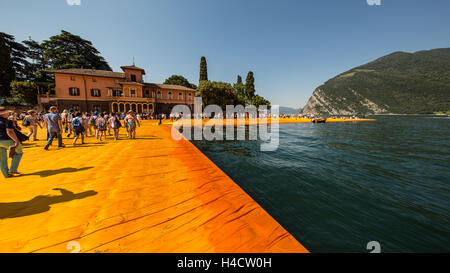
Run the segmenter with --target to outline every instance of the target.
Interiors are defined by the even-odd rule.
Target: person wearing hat
[[[129,138],[130,139],[136,139],[136,128],[138,124],[140,127],[140,124],[136,117],[135,116],[132,110],[130,110],[124,120],[127,130],[127,135]]]
[[[23,155],[22,146],[15,132],[15,128],[14,124],[12,120],[8,119],[9,115],[12,111],[8,110],[4,107],[0,107],[0,167],[2,175],[6,178],[14,177],[14,175],[19,175],[18,171],[19,164]],[[12,166],[8,167],[8,159],[7,155],[8,151],[12,160],[11,165]]]

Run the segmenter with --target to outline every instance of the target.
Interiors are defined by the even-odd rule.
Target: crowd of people
[[[4,107],[0,107],[0,167],[2,175],[6,178],[9,178],[20,175],[18,168],[20,162],[23,155],[22,143],[26,141],[38,141],[37,135],[38,129],[45,129],[47,133],[47,142],[44,148],[47,151],[55,139],[57,140],[58,148],[64,148],[63,135],[67,134],[68,139],[73,137],[73,145],[77,145],[79,140],[81,140],[81,145],[85,144],[86,137],[94,137],[99,141],[104,141],[109,136],[115,140],[119,140],[119,132],[122,127],[126,129],[128,139],[136,139],[136,130],[141,124],[141,119],[156,119],[152,116],[147,114],[138,115],[131,111],[124,113],[101,113],[97,111],[89,113],[85,113],[77,112],[72,109],[59,112],[57,107],[53,106],[48,113],[37,112],[32,110],[18,114]],[[8,167],[8,154],[11,159],[11,165]],[[19,121],[23,122],[19,127]],[[24,127],[29,131],[25,132]],[[159,117],[161,123],[162,117]]]

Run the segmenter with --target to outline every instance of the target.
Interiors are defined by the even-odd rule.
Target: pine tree
[[[27,54],[27,47],[20,43],[15,41],[15,36],[1,32],[0,31],[0,36],[4,41],[5,44],[9,47],[10,53],[10,57],[14,74],[14,80],[25,80],[27,74],[26,70],[29,65],[29,63],[26,58]]]
[[[245,90],[246,96],[248,99],[250,103],[251,103],[255,95],[255,86],[254,81],[255,83],[254,75],[252,71],[249,71],[246,79]]]
[[[22,42],[28,48],[27,53],[27,58],[31,60],[30,64],[26,70],[27,72],[27,79],[31,81],[38,82],[50,82],[51,80],[48,73],[45,72],[46,69],[50,68],[45,58],[44,59],[44,54],[45,48],[41,44],[36,41],[30,39]]]
[[[44,41],[41,45],[44,49],[44,59],[48,60],[50,68],[58,69],[81,68],[88,68],[111,71],[111,68],[102,56],[100,56],[100,52],[93,46],[91,41],[86,40],[78,36],[63,30],[62,29],[61,34],[50,37],[49,40]]]
[[[206,59],[203,55],[201,58],[200,67],[200,75],[199,82],[204,81],[208,81],[207,64]]]
[[[14,71],[12,66],[11,57],[11,52],[9,48],[4,39],[0,36],[0,100],[9,96],[10,94],[10,84],[11,82],[14,78]]]

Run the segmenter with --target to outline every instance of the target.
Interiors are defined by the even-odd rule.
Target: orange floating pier
[[[193,126],[204,126],[210,124],[214,122],[217,123],[223,123],[224,127],[229,123],[234,126],[239,125],[249,125],[268,124],[272,124],[272,119],[268,118],[269,119],[263,119],[256,118],[252,119],[236,119],[232,120],[222,119],[206,119],[202,120],[182,119],[177,122],[169,123],[170,124],[184,125],[184,126],[188,125]],[[333,123],[356,122],[369,122],[378,121],[375,119],[356,119],[344,118],[346,119],[340,118],[325,118],[326,123]],[[313,123],[311,119],[307,118],[280,118],[276,121],[280,124],[306,123]]]
[[[101,142],[89,137],[85,146],[71,147],[71,140],[65,139],[66,148],[59,150],[54,146],[47,152],[43,151],[44,141],[27,142],[20,168],[23,176],[10,179],[0,178],[0,252],[41,253],[67,253],[73,251],[92,253],[173,253],[234,253],[238,252],[249,253],[273,252],[278,253],[307,253],[306,249],[235,183],[192,144],[186,140],[176,141],[171,138],[171,127],[167,125],[159,126],[153,121],[146,121],[138,131],[137,140],[125,140],[126,135],[121,135],[122,140]],[[45,139],[44,133],[41,129],[40,138]]]

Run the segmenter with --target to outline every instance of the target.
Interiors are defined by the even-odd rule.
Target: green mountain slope
[[[378,59],[372,62],[350,70],[335,77],[316,89],[314,93],[303,110],[303,113],[312,114],[380,114],[384,113],[405,114],[430,114],[441,111],[445,112],[450,110],[450,48],[446,48],[412,53],[396,52]]]

